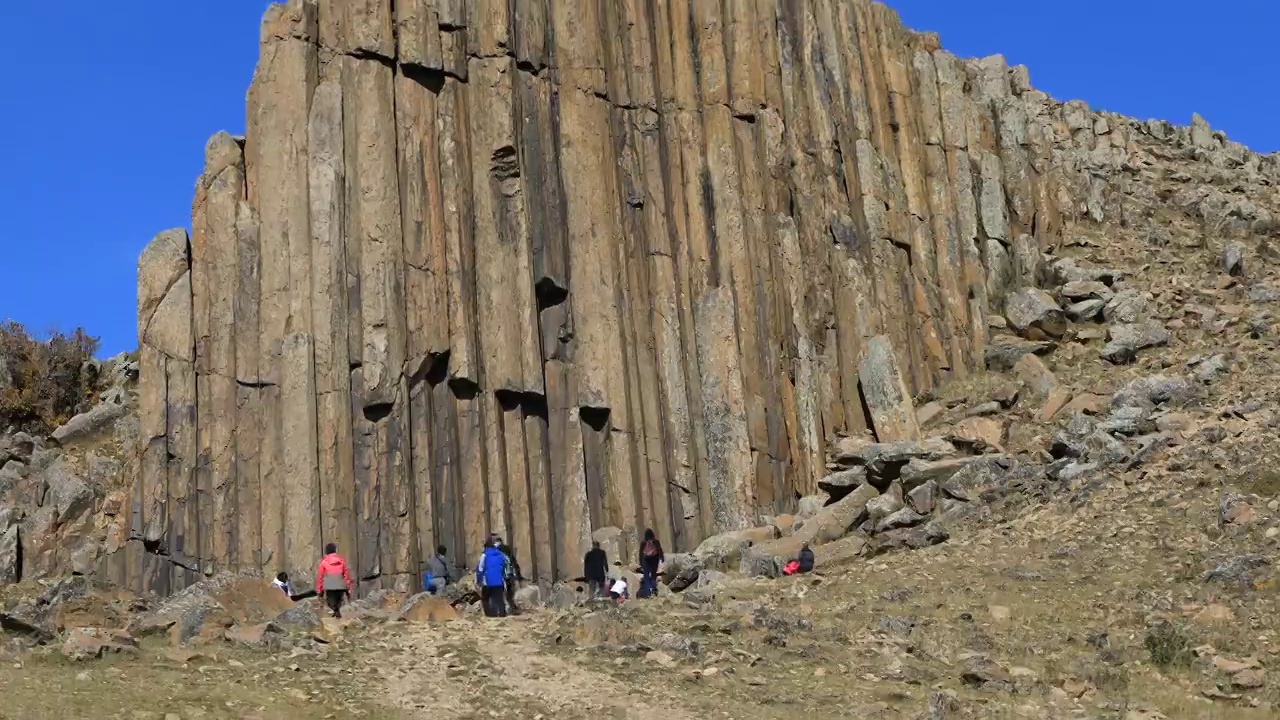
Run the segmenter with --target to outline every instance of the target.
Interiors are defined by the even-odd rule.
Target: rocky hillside
[[[653,525],[671,549],[693,550],[705,537],[796,515],[800,498],[831,490],[827,462],[856,462],[862,444],[950,437],[957,453],[1050,451],[1023,421],[995,437],[984,408],[959,410],[936,398],[991,381],[981,370],[1016,371],[1036,398],[1075,412],[1114,389],[1132,362],[1187,333],[1248,328],[1266,348],[1276,290],[1268,271],[1276,229],[1278,158],[1252,153],[1197,120],[1189,127],[1126,118],[1047,98],[999,58],[956,60],[879,5],[752,10],[755,17],[612,16],[496,17],[492,37],[448,5],[402,5],[396,18],[297,1],[267,13],[248,138],[214,137],[194,204],[193,234],[163,232],[139,260],[140,363],[112,362],[105,376],[141,374],[134,420],[126,381],[101,407],[69,424],[72,439],[5,437],[4,563],[30,577],[79,572],[161,595],[218,570],[289,571],[304,581],[320,541],[337,539],[359,564],[363,590],[411,584],[424,549],[445,542],[461,562],[489,528],[509,534],[528,574],[546,583],[573,575],[581,548],[592,537],[629,556],[637,527]],[[1036,357],[1088,357],[1096,351],[1111,373],[1083,398],[1056,386]],[[1208,335],[1197,368],[1262,361],[1214,347]],[[606,62],[592,32],[621,27],[631,43]],[[508,243],[527,282],[502,282],[510,273]],[[465,113],[467,104],[505,108],[502,113]],[[1006,410],[1018,393],[991,400]],[[530,309],[528,323],[503,313]]]
[[[116,572],[127,537],[129,479],[137,476],[138,421],[134,391],[138,374],[137,362],[124,354],[108,360],[86,362],[75,374],[57,381],[70,387],[91,389],[92,400],[84,411],[48,434],[32,434],[9,428],[0,433],[0,586],[25,580],[54,579],[72,574],[87,575],[112,584],[126,580]]]
[[[528,574],[547,583],[572,576],[583,548],[597,535],[633,548],[638,530],[652,526],[669,547],[692,550],[707,536],[761,524],[813,493],[835,440],[865,433],[882,442],[919,437],[901,402],[971,376],[990,356],[989,326],[1053,338],[1061,328],[1036,316],[1049,305],[1029,288],[1057,289],[1048,264],[1087,228],[1150,228],[1153,258],[1179,255],[1161,243],[1172,223],[1198,228],[1208,239],[1273,233],[1277,161],[1231,143],[1199,121],[1188,129],[1101,114],[1050,99],[1001,59],[958,60],[872,2],[605,7],[592,2],[469,3],[431,2],[346,4],[295,0],[266,13],[244,139],[220,134],[210,141],[193,208],[193,234],[163,233],[139,261],[141,457],[123,573],[130,588],[164,594],[227,568],[308,576],[321,543],[336,540],[354,558],[362,591],[412,585],[428,549],[442,542],[467,559],[491,529],[510,536]],[[1143,325],[1130,323],[1111,352],[1150,342]],[[1087,320],[1102,298],[1080,295],[1063,312]]]
[[[39,717],[170,712],[192,717],[476,717],[786,717],[1271,718],[1280,704],[1275,556],[1280,543],[1280,408],[1278,397],[1280,158],[1253,154],[1196,119],[1190,127],[1126,118],[1047,98],[1001,59],[956,60],[878,5],[856,2],[736,6],[723,17],[581,3],[448,3],[347,4],[296,2],[268,11],[246,138],[214,137],[194,207],[193,235],[162,233],[139,261],[140,363],[105,363],[102,404],[46,437],[0,438],[0,586],[0,619],[16,671],[0,675],[0,690]],[[501,624],[481,620],[465,584],[444,605],[407,594],[424,548],[443,541],[461,562],[491,527],[511,536],[532,583],[519,596],[528,614]],[[601,539],[623,575],[641,525],[657,527],[669,549],[663,598],[616,608],[585,603],[574,577],[583,542]],[[351,547],[364,595],[344,623],[320,622],[314,600],[286,604],[262,581],[222,573],[287,570],[303,583],[320,540]],[[783,579],[778,570],[806,541],[817,551],[817,575]]]
[[[521,589],[519,618],[483,620],[468,580],[440,600],[379,590],[347,609],[344,621],[322,620],[317,599],[291,602],[264,580],[220,575],[163,600],[91,588],[84,578],[24,583],[0,591],[0,622],[12,640],[0,653],[14,668],[0,677],[0,689],[32,718],[73,716],[86,709],[135,717],[320,718],[340,713],[372,718],[563,717],[876,717],[939,720],[998,717],[1157,720],[1274,717],[1280,696],[1272,668],[1280,655],[1275,556],[1280,540],[1280,455],[1275,444],[1280,418],[1275,392],[1278,276],[1264,237],[1245,230],[1229,240],[1207,237],[1197,223],[1174,221],[1155,242],[1181,251],[1149,265],[1150,227],[1084,226],[1047,262],[1046,289],[1016,291],[986,356],[989,370],[898,405],[919,429],[919,439],[886,443],[853,434],[834,441],[819,493],[798,502],[798,511],[753,528],[709,537],[690,553],[669,554],[661,598],[622,604],[587,602],[579,582]],[[785,579],[778,572],[804,541],[817,551],[816,574]],[[635,576],[611,543],[614,573]]]

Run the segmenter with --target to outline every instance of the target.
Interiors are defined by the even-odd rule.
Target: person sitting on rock
[[[286,572],[279,572],[273,581],[276,587],[280,589],[287,596],[292,597],[293,594],[288,575]]]
[[[424,582],[424,590],[433,594],[437,594],[452,582],[447,555],[447,547],[442,545],[436,548],[436,554],[428,560],[427,572],[429,579]]]
[[[799,552],[797,559],[799,564],[798,573],[809,573],[813,571],[815,563],[815,556],[808,542],[804,542]]]
[[[588,584],[590,598],[594,599],[605,596],[607,592],[608,557],[598,541],[593,541],[592,548],[584,555],[584,576]]]
[[[476,581],[481,590],[482,603],[486,617],[505,617],[507,614],[505,606],[505,579],[508,573],[506,557],[499,548],[497,540],[491,536],[477,564],[476,571]]]
[[[316,593],[324,596],[328,607],[335,618],[341,618],[341,608],[344,598],[349,599],[354,589],[353,583],[350,577],[347,563],[343,557],[338,554],[337,544],[330,543],[325,546],[325,555],[320,561],[316,576]]]

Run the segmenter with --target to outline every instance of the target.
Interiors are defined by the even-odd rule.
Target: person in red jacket
[[[349,573],[347,563],[343,557],[338,554],[336,544],[330,543],[325,546],[325,555],[321,560],[318,567],[316,577],[316,593],[324,596],[328,606],[335,618],[341,618],[340,609],[345,598],[349,599],[354,588]]]

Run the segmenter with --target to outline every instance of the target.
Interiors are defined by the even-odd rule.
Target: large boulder
[[[979,458],[959,469],[948,480],[938,483],[944,497],[966,502],[977,500],[987,490],[1001,485],[1017,466],[1016,460],[1006,455],[988,455]]]
[[[1107,322],[1116,323],[1136,323],[1147,318],[1150,308],[1150,302],[1146,294],[1136,289],[1131,288],[1120,291],[1104,306],[1103,317]]]
[[[926,515],[919,513],[910,507],[903,507],[882,519],[875,525],[875,532],[880,533],[903,528],[916,526],[928,519]]]
[[[33,455],[32,471],[25,481],[37,504],[24,519],[19,530],[23,556],[23,577],[36,579],[54,577],[71,572],[91,574],[97,570],[97,560],[102,551],[102,534],[96,527],[99,518],[93,512],[98,501],[98,493],[69,463],[57,450]]]
[[[225,574],[201,581],[166,599],[153,610],[135,619],[129,629],[138,637],[167,633],[175,644],[183,644],[198,636],[220,635],[226,629],[236,625],[247,626],[266,623],[294,607],[294,603],[271,582],[262,578],[231,574]]]
[[[859,381],[863,399],[871,416],[876,436],[881,442],[912,440],[919,437],[920,432],[911,398],[907,390],[899,361],[887,336],[877,336],[868,341],[859,368]]]
[[[857,526],[866,511],[867,503],[879,496],[879,491],[871,484],[861,486],[842,499],[825,507],[815,516],[798,529],[792,537],[802,542],[807,541],[816,545],[833,541],[845,536],[851,529]]]
[[[1033,355],[1025,355],[1014,365],[1014,374],[1037,400],[1042,400],[1059,384],[1055,376],[1040,357]]]
[[[886,492],[868,501],[866,507],[868,519],[863,528],[874,529],[886,518],[904,508],[904,496],[902,486],[895,482]]]
[[[1027,287],[1014,291],[1005,300],[1005,316],[1010,326],[1021,335],[1033,340],[1043,340],[1047,338],[1059,338],[1064,335],[1068,326],[1065,316],[1061,308],[1051,295],[1039,288]]]
[[[830,502],[831,498],[830,494],[824,493],[802,497],[797,504],[797,509],[795,516],[798,521],[804,521],[816,515]]]
[[[1044,355],[1053,351],[1056,347],[1055,343],[1048,341],[1035,341],[1008,335],[997,335],[989,340],[984,351],[984,361],[988,370],[999,372],[1006,372],[1012,369],[1021,358],[1029,354]]]
[[[1048,269],[1050,278],[1057,284],[1062,285],[1074,282],[1100,282],[1107,286],[1113,285],[1124,276],[1124,272],[1114,269],[1097,267],[1079,264],[1073,258],[1065,257],[1053,262]]]
[[[782,574],[782,570],[788,561],[797,557],[800,549],[806,541],[793,536],[755,545],[742,550],[738,568],[741,573],[750,577],[777,577]]]
[[[51,438],[57,445],[65,447],[81,442],[89,441],[101,437],[111,431],[115,422],[126,415],[130,410],[123,403],[105,402],[97,405],[88,411],[75,416],[52,433]]]
[[[59,632],[77,628],[122,628],[125,623],[126,613],[121,604],[102,594],[93,593],[55,604],[50,613],[53,628]]]
[[[921,486],[931,483],[944,483],[949,480],[960,471],[973,464],[987,461],[990,456],[964,456],[933,461],[914,459],[909,462],[902,469],[899,479],[905,491],[909,493]]]
[[[889,443],[868,443],[855,448],[838,448],[833,460],[837,465],[847,468],[860,468],[864,470],[869,480],[874,484],[887,486],[888,482],[898,477],[902,467],[912,460],[938,460],[955,456],[958,452],[953,444],[941,438],[931,438],[917,441]]]
[[[916,512],[926,515],[932,514],[937,504],[939,490],[937,481],[932,479],[915,487],[908,492],[908,503]]]
[[[635,539],[634,531],[628,532],[613,526],[607,526],[596,529],[592,534],[592,541],[600,543],[601,547],[605,552],[611,567],[621,567],[633,562],[639,547]]]
[[[66,461],[60,457],[41,473],[41,480],[46,488],[44,499],[42,505],[53,508],[59,523],[66,523],[80,518],[93,507],[96,496],[94,491],[78,474],[74,473]]]
[[[1136,360],[1137,352],[1144,349],[1166,345],[1171,338],[1171,333],[1157,320],[1146,320],[1135,323],[1125,323],[1112,326],[1110,330],[1110,340],[1101,352],[1103,358],[1114,364],[1126,364]]]
[[[865,483],[867,479],[867,473],[865,467],[854,467],[849,469],[838,471],[828,475],[818,481],[818,488],[831,497],[840,498]]]
[[[955,446],[963,447],[978,452],[1003,452],[1003,444],[1005,428],[1001,420],[989,417],[971,417],[958,422],[949,429],[946,438]]]
[[[944,522],[937,519],[924,524],[887,530],[874,536],[871,540],[869,551],[876,554],[903,549],[920,549],[945,542],[951,537]]]
[[[321,626],[321,604],[319,598],[309,598],[297,602],[290,608],[277,615],[272,621],[277,626],[290,631],[304,631],[315,630]]]
[[[678,592],[692,585],[697,581],[702,569],[702,561],[695,555],[691,553],[675,553],[665,555],[665,571],[662,578],[672,591]]]
[[[1110,407],[1136,406],[1150,410],[1162,405],[1179,406],[1191,401],[1198,396],[1196,388],[1184,378],[1167,376],[1162,374],[1136,378],[1111,396]]]
[[[1098,299],[1086,299],[1068,305],[1065,310],[1068,318],[1075,322],[1083,322],[1095,319],[1101,314],[1105,306],[1105,301]]]
[[[702,568],[718,569],[727,567],[740,557],[742,550],[752,545],[777,539],[781,535],[776,526],[768,525],[723,533],[706,538],[692,553],[701,561]]]
[[[458,612],[445,599],[426,593],[420,593],[408,599],[400,609],[395,617],[396,621],[404,621],[416,623],[437,622],[444,622],[458,619]]]
[[[94,628],[78,628],[68,634],[60,649],[61,653],[65,658],[74,662],[80,662],[98,659],[111,654],[130,653],[137,653],[137,643],[127,633],[106,631]]]
[[[1088,300],[1098,300],[1104,304],[1114,296],[1113,291],[1104,283],[1094,280],[1077,280],[1064,283],[1059,290],[1059,294],[1065,299],[1072,302],[1078,302]]]

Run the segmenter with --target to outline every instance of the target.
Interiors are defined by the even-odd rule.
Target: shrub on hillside
[[[45,341],[32,337],[20,323],[9,321],[0,324],[0,432],[11,429],[43,434],[50,432],[81,410],[91,399],[93,391],[92,382],[81,370],[97,349],[98,340],[79,328],[68,334],[55,331]]]

